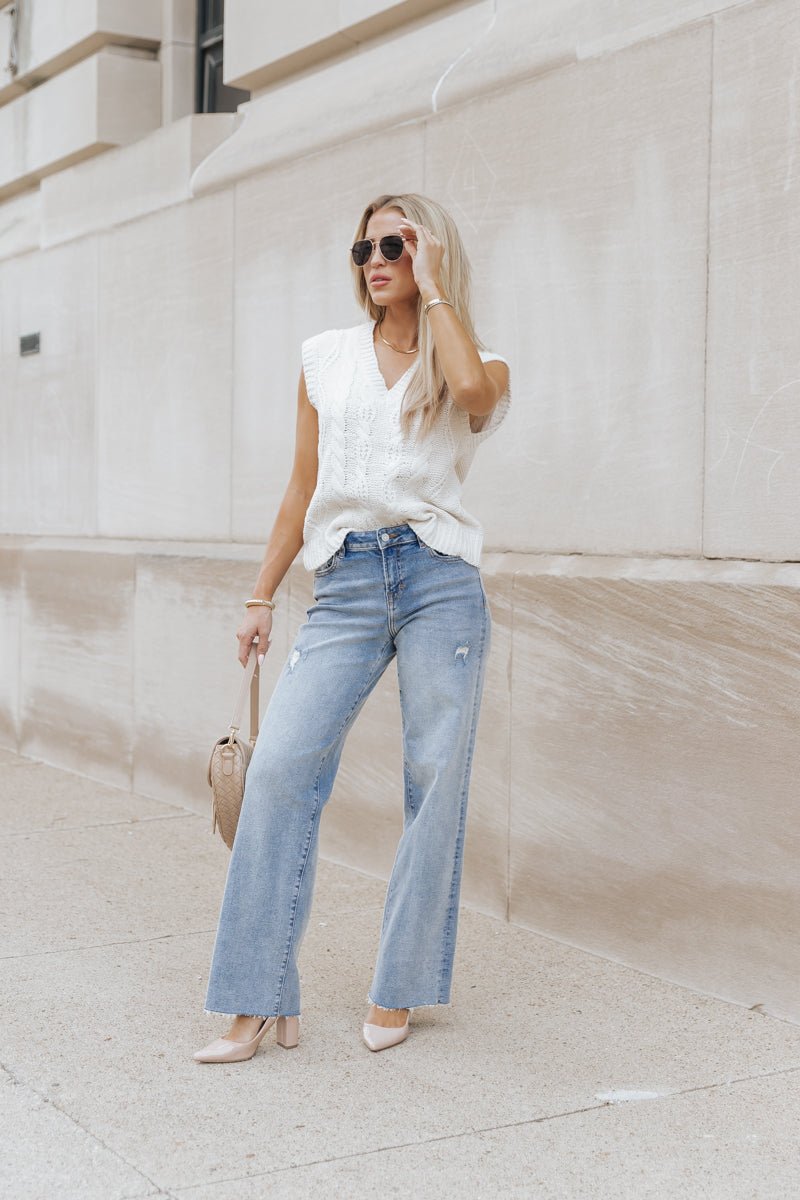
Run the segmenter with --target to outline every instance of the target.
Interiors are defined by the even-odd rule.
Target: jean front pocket
[[[342,545],[337,550],[328,560],[315,569],[313,577],[318,578],[329,575],[333,572],[343,556],[344,552],[344,546]]]
[[[455,561],[453,562],[465,561],[460,555],[452,554],[447,554],[436,549],[427,543],[421,542],[431,557],[448,561]]]

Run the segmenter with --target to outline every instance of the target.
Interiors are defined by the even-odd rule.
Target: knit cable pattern
[[[416,438],[417,420],[408,438],[401,431],[399,414],[402,400],[417,361],[388,389],[378,363],[373,340],[374,323],[370,320],[342,329],[327,330],[302,341],[301,353],[308,398],[319,414],[318,482],[308,508],[304,528],[303,564],[313,572],[335,553],[349,530],[370,530],[407,521],[425,543],[446,554],[456,554],[479,566],[484,531],[478,521],[462,507],[460,493],[477,446],[500,426],[511,406],[509,386],[480,431],[472,432],[469,416],[448,397],[428,438]],[[479,351],[482,361],[507,359],[491,351]]]

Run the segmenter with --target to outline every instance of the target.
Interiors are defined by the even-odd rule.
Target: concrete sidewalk
[[[371,1053],[359,1037],[381,922],[385,882],[320,860],[313,913],[300,957],[303,997],[300,1046],[287,1052],[269,1034],[252,1061],[238,1064],[196,1064],[190,1054],[227,1028],[226,1019],[203,1013],[205,985],[229,853],[202,816],[0,751],[0,830],[3,850],[2,1119],[1,1194],[17,1200],[105,1200],[158,1196],[203,1200],[321,1197],[527,1197],[557,1200],[723,1197],[796,1200],[800,1192],[800,1027],[672,985],[462,907],[451,1005],[415,1010],[408,1040],[382,1053]]]

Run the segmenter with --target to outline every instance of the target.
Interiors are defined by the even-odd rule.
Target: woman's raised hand
[[[428,285],[438,286],[439,274],[444,254],[444,245],[422,224],[413,222],[404,217],[398,221],[398,227],[406,239],[406,243],[412,262],[412,272],[419,288]]]
[[[271,609],[265,606],[255,606],[246,610],[247,614],[236,633],[239,644],[238,658],[243,667],[247,666],[251,647],[256,635],[258,635],[258,657],[259,667],[263,664],[264,657],[270,646],[270,636],[272,625],[273,613]]]

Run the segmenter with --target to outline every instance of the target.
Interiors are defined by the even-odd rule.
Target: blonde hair
[[[487,349],[475,334],[470,308],[471,268],[459,232],[450,214],[434,200],[416,193],[380,195],[367,205],[358,222],[353,241],[364,238],[369,220],[375,212],[384,209],[398,209],[407,219],[426,226],[443,245],[444,251],[439,273],[443,296],[450,300],[463,327],[479,349]],[[447,385],[436,351],[427,316],[423,312],[422,298],[418,295],[418,337],[419,357],[405,392],[400,414],[401,427],[405,435],[410,434],[415,414],[419,414],[419,437],[425,437],[433,427],[447,394]],[[387,307],[375,303],[368,289],[364,270],[351,260],[356,299],[372,320],[381,321]]]

